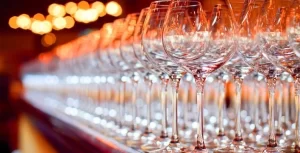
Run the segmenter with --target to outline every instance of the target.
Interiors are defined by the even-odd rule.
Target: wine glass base
[[[253,153],[257,152],[257,151],[250,147],[243,145],[238,145],[230,144],[232,145],[223,148],[219,148],[214,150],[213,152],[216,153]]]
[[[291,145],[281,147],[281,151],[284,153],[296,153],[300,152],[300,151],[297,151],[295,144],[296,143],[292,143]]]
[[[194,153],[208,153],[210,152],[206,149],[204,149],[198,150],[200,149],[195,149],[191,152]]]
[[[162,152],[170,143],[170,139],[168,138],[159,138],[149,141],[146,143],[142,145],[141,146],[141,150],[145,152]]]
[[[116,132],[115,137],[114,138],[118,141],[124,143],[126,142],[127,138],[128,129],[126,128],[119,128],[121,129],[117,129]]]
[[[186,130],[182,130],[179,132],[180,138],[180,142],[184,143],[185,144],[193,144],[195,142],[195,138],[196,132],[191,129],[184,129]]]
[[[183,146],[183,143],[182,145],[179,141],[178,143],[169,143],[169,145],[163,150],[167,153],[187,153],[191,151],[189,150]]]
[[[141,140],[143,143],[147,143],[148,141],[152,141],[157,137],[152,133],[143,133],[141,136]]]
[[[135,148],[139,148],[142,144],[141,140],[141,136],[142,132],[138,130],[134,130],[133,132],[132,130],[127,133],[127,137],[126,144],[130,147]]]
[[[263,149],[262,153],[282,153],[282,150],[278,147],[268,147],[264,149]]]

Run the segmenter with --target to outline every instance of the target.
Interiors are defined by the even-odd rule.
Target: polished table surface
[[[42,133],[46,138],[54,147],[58,152],[65,153],[124,153],[133,153],[138,152],[112,139],[100,134],[98,131],[72,121],[70,118],[58,117],[50,113],[46,110],[32,105],[32,104],[23,100],[19,106],[23,112],[25,112],[29,117],[31,121]]]

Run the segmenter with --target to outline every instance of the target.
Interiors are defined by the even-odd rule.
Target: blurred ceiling
[[[40,13],[44,15],[48,15],[47,9],[49,5],[53,3],[64,4],[71,1],[77,3],[82,0],[1,0],[0,3],[0,74],[4,73],[14,78],[18,78],[18,72],[21,64],[35,57],[40,53],[50,50],[56,46],[67,42],[78,37],[80,32],[88,28],[97,29],[101,27],[103,23],[112,21],[116,18],[108,15],[99,18],[96,22],[85,24],[76,22],[74,27],[70,29],[66,29],[59,31],[52,31],[56,36],[56,43],[49,47],[44,47],[41,43],[42,36],[35,34],[28,30],[15,29],[11,29],[8,24],[9,18],[13,16],[17,16],[24,13],[29,15],[31,17],[37,13]],[[141,8],[146,7],[150,4],[151,0],[114,0],[122,6],[123,12],[121,17],[125,17],[126,14],[140,11]],[[104,3],[104,4],[113,0],[98,0]],[[87,2],[92,3],[97,0],[87,0]]]
[[[14,30],[10,28],[9,29],[8,22],[9,18],[13,16],[17,16],[24,13],[29,14],[27,15],[32,16],[37,13],[41,13],[45,15],[47,15],[48,14],[47,9],[49,5],[53,3],[64,4],[70,1],[76,2],[76,3],[81,1],[79,0],[2,0],[0,3],[0,32],[7,31],[22,31],[20,30]],[[134,12],[138,12],[141,8],[146,7],[150,4],[151,0],[113,0],[117,2],[122,5],[123,11],[123,18],[126,14]],[[88,27],[95,28],[100,28],[102,24],[106,22],[113,21],[114,17],[107,15],[105,17],[99,18],[96,22],[88,24],[88,25],[81,23],[76,23],[75,27],[69,30],[75,31],[78,31]],[[105,4],[112,0],[99,0]],[[91,3],[95,1],[96,0],[85,0],[90,3]]]

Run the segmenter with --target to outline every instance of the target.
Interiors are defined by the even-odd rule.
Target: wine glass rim
[[[150,6],[153,4],[163,2],[173,2],[170,0],[154,0],[156,1],[152,1],[150,4]]]
[[[192,1],[178,0],[174,0],[176,1],[172,1],[170,5],[170,6],[175,3],[178,2],[185,2],[192,3],[194,4],[184,5],[174,6],[173,8],[188,7],[201,6],[202,8],[202,6],[201,2],[193,0]]]

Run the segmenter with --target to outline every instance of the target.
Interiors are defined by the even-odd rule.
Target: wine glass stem
[[[283,100],[284,116],[284,123],[286,124],[290,121],[289,112],[290,114],[289,107],[289,87],[290,89],[289,83],[284,83],[283,92]]]
[[[188,126],[188,99],[190,84],[190,82],[187,82],[188,85],[186,85],[187,87],[184,91],[183,96],[182,94],[183,98],[182,97],[183,101],[182,99],[183,102],[183,129],[186,129]]]
[[[279,92],[278,94],[277,103],[277,108],[276,106],[277,110],[278,117],[277,119],[276,134],[277,136],[281,136],[283,134],[282,125],[282,108],[283,96],[283,92]],[[278,82],[280,83],[280,88],[283,89],[283,85],[282,81]]]
[[[164,138],[168,137],[167,128],[167,95],[166,97],[167,93],[168,85],[169,79],[162,79],[162,84],[163,82],[161,93],[161,100],[162,116],[163,116],[162,119],[162,127],[161,136],[159,137]]]
[[[147,111],[147,125],[145,131],[146,134],[151,133],[150,127],[151,119],[151,98],[152,84],[153,84],[152,81],[153,80],[147,79],[146,83],[147,83],[146,99]]]
[[[254,88],[255,86],[254,91],[254,123],[255,127],[254,130],[257,131],[259,126],[259,87],[258,83],[260,82],[256,81],[255,80]]]
[[[299,148],[300,146],[300,78],[296,78],[294,83],[295,85],[295,93],[296,91],[295,96],[296,116],[296,140],[295,138],[296,142],[296,147]]]
[[[125,114],[124,109],[125,92],[126,90],[126,83],[123,81],[119,82],[121,83],[119,89],[119,110],[120,118],[119,125],[121,129],[123,125],[123,118]]]
[[[138,81],[132,80],[133,84],[132,95],[131,99],[132,97],[132,123],[131,123],[132,125],[131,130],[135,130],[136,129],[136,125],[135,123],[137,115],[137,106],[136,101],[137,91],[137,87]]]
[[[178,128],[178,104],[179,88],[180,78],[175,76],[171,76],[173,94],[172,92],[172,109],[173,113],[172,124],[172,130],[171,143],[179,143]]]
[[[274,111],[275,95],[276,79],[272,78],[267,78],[267,83],[269,95],[269,134],[268,147],[276,147],[277,145],[275,133],[275,124],[274,126],[275,120]]]
[[[243,80],[239,78],[236,78],[235,81],[236,88],[235,105],[235,111],[236,115],[235,124],[235,136],[234,141],[241,141],[243,140],[242,136],[241,125],[241,113],[240,115],[241,111],[241,92],[242,82]]]
[[[197,140],[196,149],[205,149],[204,137],[203,128],[203,124],[204,120],[203,113],[204,95],[204,87],[205,79],[207,78],[200,76],[194,76],[196,82],[197,92],[197,97],[196,97],[198,113],[198,121],[197,136]]]
[[[225,95],[225,86],[226,82],[225,81],[221,81],[220,79],[219,83],[220,81],[219,92],[218,106],[218,110],[219,114],[218,112],[219,127],[218,136],[223,136],[225,135],[224,131],[223,122],[223,107]]]

